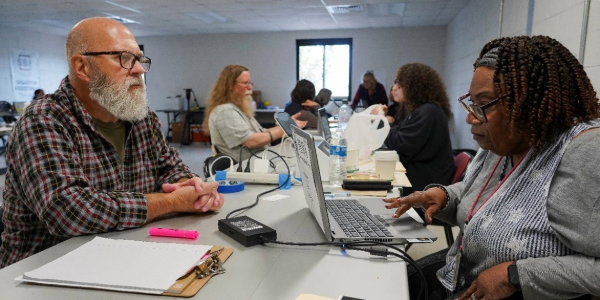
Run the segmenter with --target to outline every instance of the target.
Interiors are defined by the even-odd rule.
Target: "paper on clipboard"
[[[160,243],[125,240],[118,240],[99,237],[95,237],[93,240],[57,259],[37,269],[25,273],[15,280],[45,284],[80,287],[153,294],[160,294],[167,290],[179,277],[196,264],[202,255],[213,247],[209,245],[196,245],[169,243]]]

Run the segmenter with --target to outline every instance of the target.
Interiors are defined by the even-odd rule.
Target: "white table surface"
[[[408,293],[405,263],[396,259],[387,260],[367,257],[360,258],[330,254],[330,246],[302,247],[298,246],[262,245],[246,248],[218,230],[217,220],[224,218],[229,211],[254,203],[256,195],[275,186],[257,185],[247,185],[243,192],[226,195],[226,201],[221,212],[198,215],[178,215],[163,219],[137,229],[99,234],[108,238],[163,242],[219,245],[234,248],[233,254],[225,264],[227,273],[213,277],[196,295],[194,299],[218,299],[293,300],[301,294],[314,294],[336,299],[342,295],[371,300],[397,300],[408,299]],[[92,239],[94,235],[73,238],[5,268],[0,270],[0,299],[83,299],[87,300],[102,299],[157,299],[157,296],[100,290],[26,284],[13,280],[25,272],[35,269],[65,254]],[[291,190],[277,191],[266,195],[283,194],[291,197],[272,202],[261,200],[258,205],[243,214],[275,229],[278,241],[303,242],[322,242],[326,239],[306,206],[301,186],[293,186]],[[196,230],[200,233],[197,240],[155,237],[150,237],[147,230],[151,226]]]

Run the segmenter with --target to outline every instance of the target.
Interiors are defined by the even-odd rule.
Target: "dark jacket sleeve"
[[[361,98],[361,89],[363,89],[362,83],[357,90],[355,95],[351,104],[352,109],[354,109],[360,100]]]
[[[293,102],[289,105],[289,106],[285,108],[284,112],[288,113],[291,117],[292,116],[304,109],[303,108],[300,104]]]
[[[380,94],[381,94],[380,99],[380,103],[383,105],[387,105],[389,101],[387,94],[387,93],[384,86],[380,83],[378,83],[377,88],[378,89]]]
[[[397,126],[392,127],[385,142],[388,149],[395,150],[398,154],[402,163],[407,170],[407,175],[415,191],[420,190],[429,183],[449,184],[454,174],[455,169],[451,143],[449,133],[448,120],[443,110],[435,104],[427,103],[417,108]]]

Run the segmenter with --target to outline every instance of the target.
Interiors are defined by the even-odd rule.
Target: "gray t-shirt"
[[[244,114],[238,107],[233,104],[228,103],[217,106],[211,113],[209,117],[209,126],[211,142],[216,148],[219,153],[223,153],[229,155],[239,162],[250,158],[250,152],[245,149],[241,151],[241,160],[240,157],[240,150],[243,144],[253,133],[257,133],[265,131],[255,118],[251,118]],[[267,146],[259,148],[264,150]],[[252,149],[253,152],[258,149]]]

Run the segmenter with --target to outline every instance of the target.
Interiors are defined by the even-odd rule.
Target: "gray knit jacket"
[[[584,294],[600,295],[600,150],[600,129],[592,129],[582,134],[569,143],[551,183],[546,206],[551,229],[561,242],[571,249],[579,253],[560,257],[543,257],[522,259],[517,262],[518,271],[525,299],[569,299]],[[447,207],[434,217],[464,229],[465,218],[480,189],[491,171],[484,168],[475,180],[471,190],[465,190],[462,184],[458,183],[447,187],[450,197]],[[497,182],[487,187],[482,197],[484,200],[496,186]],[[493,155],[489,159],[497,160],[498,156]],[[460,244],[460,238],[455,242]]]

